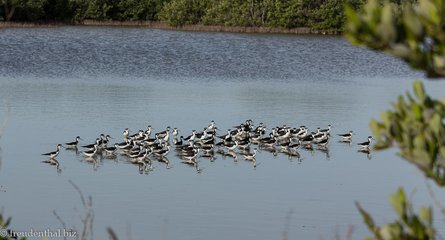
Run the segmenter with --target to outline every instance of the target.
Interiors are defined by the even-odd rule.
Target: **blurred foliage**
[[[423,85],[420,81],[415,81],[413,85],[414,98],[409,92],[405,97],[399,96],[397,102],[393,103],[393,109],[382,113],[380,122],[374,119],[371,120],[370,127],[377,140],[375,147],[377,149],[381,149],[389,147],[396,143],[400,150],[401,156],[415,164],[429,177],[433,179],[441,186],[445,186],[445,104],[440,101],[432,99],[426,94]]]
[[[428,77],[445,77],[445,43],[444,26],[445,0],[428,0],[406,1],[399,5],[386,1],[370,0],[359,12],[350,6],[346,7],[347,22],[345,35],[353,44],[366,46],[372,49],[386,52],[407,62],[411,67],[425,71]],[[413,85],[413,97],[409,92],[405,96],[399,96],[398,100],[392,104],[394,109],[381,113],[381,121],[371,120],[370,127],[377,140],[375,149],[385,149],[395,144],[399,147],[401,156],[416,165],[424,172],[426,176],[434,180],[439,186],[445,186],[445,102],[433,99],[426,94],[423,84],[419,81],[415,81]],[[401,188],[397,193],[392,195],[390,199],[393,207],[399,216],[396,220],[381,227],[376,226],[371,216],[357,204],[359,210],[367,226],[374,236],[368,239],[384,240],[389,239],[435,239],[435,230],[433,225],[431,208],[421,208],[416,215]]]
[[[353,44],[364,45],[373,49],[386,52],[404,60],[414,68],[425,71],[429,77],[444,77],[445,71],[445,17],[445,0],[400,1],[401,5],[394,2],[371,0],[358,12],[351,6],[346,7],[347,22],[345,35]],[[421,82],[417,81],[413,84],[414,92],[414,97],[408,93],[406,97],[400,96],[393,105],[393,109],[382,113],[380,122],[374,119],[370,123],[371,130],[377,139],[376,149],[391,147],[395,142],[400,149],[401,156],[417,165],[427,176],[433,179],[441,186],[445,186],[445,109],[444,102],[432,99],[427,95]]]
[[[8,237],[10,236],[5,236],[5,234],[13,234],[12,230],[9,229],[9,226],[11,222],[11,217],[5,219],[3,216],[3,215],[0,211],[0,231],[2,231],[0,235],[0,240],[9,240],[16,239],[18,238]],[[25,240],[27,239],[23,237],[19,239],[21,240]]]
[[[381,50],[389,53],[406,61],[414,68],[424,70],[429,77],[443,76],[442,72],[445,68],[445,59],[443,67],[440,59],[445,58],[445,36],[443,31],[444,21],[445,0],[420,0],[416,3],[412,1],[406,1],[401,6],[387,1],[382,4],[375,0],[370,0],[361,11],[356,11],[351,7],[346,8],[348,18],[346,36],[353,44],[362,44],[376,50]],[[414,98],[409,92],[405,96],[399,96],[398,100],[393,104],[393,109],[382,113],[380,122],[374,119],[370,123],[371,129],[377,140],[375,148],[380,149],[391,147],[395,142],[400,149],[401,156],[415,164],[429,177],[433,179],[441,186],[445,186],[445,107],[444,102],[433,99],[427,95],[421,82],[416,80],[413,85]]]
[[[345,36],[354,44],[367,46],[373,49],[383,51],[402,59],[416,69],[424,70],[428,77],[441,77],[445,76],[445,4],[444,0],[420,0],[416,3],[413,1],[404,1],[401,6],[387,1],[382,4],[377,0],[371,0],[363,7],[362,11],[357,11],[351,6],[346,6],[346,13],[348,21],[346,25],[346,32]]]
[[[374,235],[374,237],[366,239],[387,240],[394,240],[398,239],[409,240],[424,240],[435,239],[436,232],[433,226],[433,215],[431,207],[422,207],[417,214],[414,211],[412,206],[409,202],[403,190],[401,187],[398,191],[390,196],[390,201],[394,210],[397,213],[398,219],[391,223],[385,224],[384,226],[380,227],[375,224],[373,219],[370,214],[365,211],[358,203],[356,205],[368,228]]]
[[[10,217],[5,219],[6,218],[4,218],[2,213],[0,213],[0,229],[4,229],[8,228],[9,224],[10,226],[11,219]]]

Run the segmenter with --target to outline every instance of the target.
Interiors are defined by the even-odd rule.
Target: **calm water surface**
[[[388,108],[397,95],[410,90],[412,81],[423,76],[412,71],[404,64],[387,56],[351,46],[340,37],[206,33],[198,33],[125,28],[61,27],[44,29],[8,29],[0,31],[0,120],[10,117],[0,142],[2,150],[0,205],[7,216],[13,216],[12,226],[16,231],[54,229],[63,227],[53,214],[54,209],[68,227],[80,228],[84,211],[78,194],[68,181],[76,183],[85,195],[92,195],[94,212],[94,239],[106,239],[106,227],[112,227],[121,239],[281,239],[285,231],[291,239],[332,239],[337,234],[345,236],[350,225],[354,227],[354,239],[364,238],[368,233],[354,205],[356,200],[372,213],[378,223],[387,222],[395,218],[387,197],[403,185],[417,206],[432,204],[426,185],[429,181],[414,167],[396,156],[395,150],[372,152],[370,156],[357,151],[355,143],[350,146],[333,140],[329,145],[329,152],[300,150],[301,161],[279,154],[275,157],[265,150],[258,154],[256,169],[248,162],[219,156],[212,162],[202,157],[199,162],[202,173],[182,164],[174,154],[168,155],[173,168],[156,163],[153,171],[148,174],[139,174],[138,169],[120,157],[115,160],[104,159],[96,164],[89,163],[71,151],[63,150],[59,156],[61,172],[43,163],[41,153],[52,151],[57,143],[72,141],[79,134],[89,144],[101,133],[109,134],[120,142],[123,129],[128,128],[134,132],[151,124],[159,132],[167,126],[178,127],[183,135],[189,135],[192,129],[202,130],[213,119],[223,131],[248,119],[265,123],[269,128],[282,125],[295,126],[305,125],[313,130],[332,124],[332,133],[355,132],[354,143],[365,140],[369,133],[368,120]],[[434,97],[443,96],[443,83],[425,81],[427,89]],[[443,236],[445,231],[441,215],[436,215],[436,224]],[[437,198],[444,199],[444,191],[433,187]]]

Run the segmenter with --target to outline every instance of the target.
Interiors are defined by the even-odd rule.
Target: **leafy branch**
[[[429,78],[445,77],[445,12],[445,2],[441,0],[419,0],[415,3],[406,3],[400,7],[387,1],[382,4],[377,0],[369,0],[361,11],[356,11],[350,6],[346,6],[347,23],[345,36],[352,43],[356,45],[363,45],[378,51],[383,51],[403,60],[413,68],[423,70]],[[438,185],[445,186],[445,103],[434,99],[426,94],[423,84],[419,81],[415,81],[413,85],[414,97],[409,93],[404,96],[399,96],[397,101],[392,104],[393,109],[381,113],[381,121],[371,119],[370,127],[377,140],[375,149],[383,149],[396,145],[400,150],[400,155],[404,158],[418,166],[428,177],[434,179]],[[420,208],[418,214],[414,212],[404,193],[402,188],[390,197],[391,204],[398,215],[397,219],[380,227],[375,224],[373,218],[356,202],[357,207],[365,223],[374,236],[368,239],[384,240],[389,239],[434,239],[437,234],[433,225],[432,207]]]
[[[396,5],[386,0],[384,4],[380,4],[378,0],[369,0],[361,12],[357,11],[351,6],[346,6],[345,12],[348,20],[346,26],[346,38],[352,43],[356,45],[364,45],[372,49],[386,52],[407,62],[411,67],[425,71],[428,77],[445,77],[445,17],[445,5],[443,0],[420,0],[415,4],[408,2],[401,6]]]
[[[415,213],[411,204],[407,199],[402,187],[398,191],[390,196],[390,201],[393,208],[398,215],[398,219],[381,227],[376,225],[371,215],[363,209],[357,201],[356,205],[368,228],[374,234],[374,238],[366,238],[369,239],[384,240],[401,239],[408,240],[415,239],[424,240],[435,239],[436,232],[433,226],[433,219],[431,207],[424,207],[420,208],[418,213]]]
[[[418,166],[428,177],[433,178],[440,186],[445,186],[445,137],[445,104],[441,101],[430,98],[425,92],[423,85],[420,81],[415,81],[413,85],[414,93],[414,97],[408,92],[405,97],[399,96],[397,102],[393,103],[393,110],[391,110],[381,113],[381,121],[372,119],[370,123],[370,127],[377,140],[375,148],[380,149],[388,148],[395,143],[399,147],[401,156]]]

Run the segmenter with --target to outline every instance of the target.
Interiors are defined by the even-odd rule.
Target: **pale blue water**
[[[94,239],[107,238],[106,227],[112,227],[121,239],[282,239],[283,231],[287,231],[290,239],[333,239],[336,233],[346,237],[348,226],[354,226],[354,239],[364,238],[368,233],[354,205],[356,200],[372,213],[378,223],[388,222],[394,218],[387,196],[403,185],[417,206],[433,203],[426,186],[427,181],[419,170],[395,156],[395,150],[372,152],[369,160],[366,154],[357,152],[356,144],[347,145],[332,141],[329,146],[329,155],[320,151],[311,152],[300,150],[303,161],[291,160],[281,153],[276,157],[264,150],[257,157],[258,167],[254,169],[251,163],[218,156],[213,162],[200,158],[201,173],[181,163],[173,153],[169,155],[172,169],[156,162],[154,171],[140,175],[137,168],[120,157],[115,160],[105,159],[94,166],[72,152],[63,150],[58,158],[62,170],[59,174],[54,167],[42,163],[41,153],[52,151],[57,143],[72,141],[79,134],[89,144],[101,133],[109,134],[119,142],[126,127],[135,132],[150,124],[160,131],[167,126],[178,127],[182,135],[189,135],[192,129],[200,130],[215,120],[223,135],[226,129],[250,119],[256,124],[263,121],[269,128],[282,125],[295,126],[305,125],[312,129],[333,125],[333,133],[355,132],[354,143],[364,141],[369,134],[368,124],[370,117],[378,118],[380,112],[389,108],[396,96],[410,90],[412,81],[423,76],[412,71],[404,64],[387,56],[352,46],[339,37],[182,32],[127,28],[60,27],[35,29],[8,29],[0,31],[0,121],[9,118],[0,142],[2,157],[0,184],[6,192],[0,192],[0,204],[6,216],[13,216],[11,228],[18,231],[54,229],[63,227],[52,212],[56,211],[68,226],[81,230],[82,205],[78,194],[68,181],[76,183],[85,195],[92,195],[94,214]],[[433,96],[443,97],[444,83],[425,81],[427,89]],[[433,186],[437,198],[444,199],[444,191]],[[441,233],[445,233],[439,212],[436,217]]]

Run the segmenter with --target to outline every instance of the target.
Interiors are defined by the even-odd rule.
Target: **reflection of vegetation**
[[[348,18],[346,36],[352,43],[365,45],[373,49],[386,52],[402,59],[408,63],[414,68],[424,70],[429,77],[445,77],[445,17],[445,5],[443,0],[420,0],[415,4],[404,4],[402,8],[397,8],[392,4],[388,2],[381,4],[376,0],[370,0],[364,7],[362,12],[357,12],[351,7],[347,7],[346,13]],[[378,141],[376,145],[377,149],[387,148],[395,142],[400,149],[401,156],[415,164],[429,177],[433,179],[441,186],[445,186],[445,169],[444,165],[445,157],[445,103],[429,98],[419,80],[413,84],[415,98],[408,93],[406,97],[400,96],[397,102],[392,105],[394,109],[381,114],[381,122],[372,119],[370,126]],[[375,225],[371,216],[357,204],[357,206],[366,224],[374,235],[372,239],[435,239],[435,230],[432,223],[432,208],[421,208],[416,215],[401,188],[397,193],[391,196],[391,202],[398,215],[398,219],[379,228]]]

